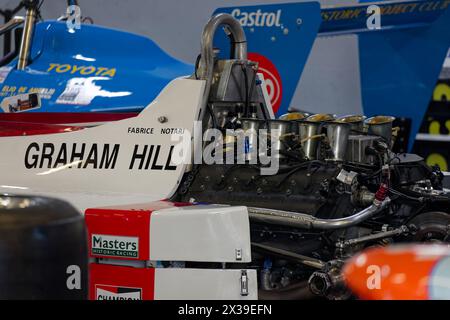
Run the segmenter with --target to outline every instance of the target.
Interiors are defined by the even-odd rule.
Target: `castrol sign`
[[[260,9],[250,12],[245,11],[238,8],[231,11],[231,15],[238,20],[243,27],[282,27],[281,16],[282,10],[280,9],[273,12],[264,12]]]

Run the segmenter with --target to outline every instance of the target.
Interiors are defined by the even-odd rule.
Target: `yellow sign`
[[[450,101],[450,85],[446,83],[439,83],[435,88],[433,94],[433,100],[436,101],[442,101],[447,100],[445,101]]]
[[[448,171],[448,166],[447,161],[443,155],[437,153],[433,153],[429,155],[426,160],[426,163],[430,166],[438,165],[442,171]]]
[[[83,66],[67,64],[50,63],[47,72],[66,73],[79,75],[84,76],[89,75],[114,77],[116,73],[116,68],[97,67],[93,66]]]

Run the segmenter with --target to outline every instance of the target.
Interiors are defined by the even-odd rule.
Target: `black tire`
[[[85,225],[83,216],[69,204],[60,200],[38,197],[16,196],[0,196],[0,299],[87,299],[88,288],[87,277],[87,242]],[[69,281],[77,279],[70,276],[76,273],[80,276],[78,282]]]

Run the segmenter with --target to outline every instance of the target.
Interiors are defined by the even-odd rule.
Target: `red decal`
[[[272,105],[273,111],[276,114],[281,104],[282,98],[282,81],[277,69],[273,63],[269,59],[262,55],[257,53],[248,53],[248,59],[259,63],[259,72],[263,74],[268,94]]]

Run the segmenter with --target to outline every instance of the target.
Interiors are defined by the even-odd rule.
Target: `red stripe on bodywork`
[[[136,116],[138,113],[0,113],[0,137],[13,136],[25,136],[51,134],[71,132],[85,128],[79,124],[87,125],[96,123],[116,121]],[[79,125],[69,125],[71,124],[77,124]]]
[[[30,113],[25,112],[23,113],[0,113],[0,121],[22,122],[48,124],[62,124],[85,123],[105,122],[116,121],[137,116],[139,113],[112,113],[94,112],[72,113],[63,113],[65,112],[57,113],[46,112],[38,113],[40,112]]]
[[[40,135],[49,134],[64,133],[71,132],[83,129],[85,127],[77,126],[68,126],[48,124],[31,123],[21,122],[8,122],[0,121],[0,137],[17,136],[23,136]]]

